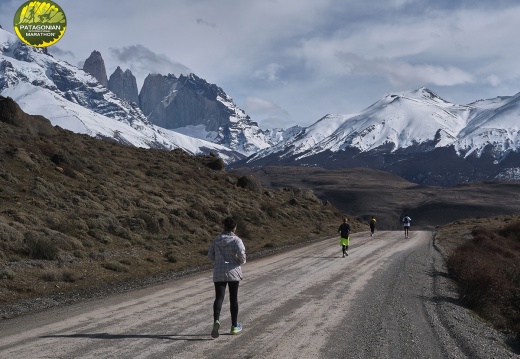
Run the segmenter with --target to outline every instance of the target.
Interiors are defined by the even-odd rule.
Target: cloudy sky
[[[520,49],[518,35],[520,28],[520,1],[516,0],[176,0],[54,0],[65,12],[68,26],[64,37],[48,51],[79,67],[94,49],[100,51],[105,61],[109,77],[118,65],[123,69],[130,69],[137,78],[139,88],[148,73],[173,74],[177,76],[191,72],[211,83],[218,85],[263,128],[310,125],[326,114],[347,114],[359,112],[389,93],[428,87],[446,100],[461,104],[494,97],[513,95],[520,92]],[[24,0],[0,0],[0,25],[12,32],[13,15]]]

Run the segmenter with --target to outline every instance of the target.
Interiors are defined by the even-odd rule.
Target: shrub
[[[127,267],[124,265],[118,262],[106,262],[101,265],[106,269],[109,270],[116,272],[127,272],[129,271]]]
[[[21,232],[12,226],[9,225],[4,223],[0,223],[0,242],[14,242],[23,240],[23,236],[22,232]]]
[[[28,256],[33,259],[52,260],[57,259],[59,251],[57,247],[53,243],[41,238],[36,238],[28,237],[25,242],[26,247],[25,249]]]
[[[236,233],[241,239],[250,240],[254,238],[254,237],[253,233],[249,227],[249,226],[245,220],[244,220],[239,216],[234,216],[235,220],[237,224],[237,233]]]
[[[72,283],[77,281],[78,279],[78,274],[71,270],[63,270],[62,274],[61,275],[61,279],[63,282],[67,282]]]
[[[458,282],[460,293],[460,298],[463,303],[494,324],[497,328],[515,331],[520,340],[520,287],[520,245],[516,238],[520,233],[520,226],[516,223],[503,228],[496,233],[486,229],[477,228],[472,231],[473,239],[456,249],[447,259],[447,264],[449,272]]]
[[[206,209],[204,212],[205,220],[209,222],[219,223],[222,221],[222,217],[220,213],[214,210],[210,209]]]
[[[140,219],[146,224],[146,230],[151,233],[156,234],[160,232],[161,228],[160,222],[158,217],[151,213],[143,212],[141,212],[136,216]]]
[[[11,280],[14,279],[15,275],[15,273],[11,270],[7,268],[4,268],[0,269],[0,279],[7,279]]]
[[[165,256],[166,260],[171,263],[175,263],[179,260],[173,251],[170,251],[165,254]]]
[[[60,275],[58,271],[54,269],[47,269],[49,270],[45,270],[41,275],[41,277],[44,281],[49,282],[55,282],[59,281],[59,279]]]
[[[499,234],[504,237],[514,240],[520,243],[520,220],[519,222],[515,222],[508,225],[499,231]]]
[[[261,208],[261,210],[269,216],[273,218],[276,218],[277,216],[278,207],[276,204],[267,202],[268,203],[263,203],[260,208]]]

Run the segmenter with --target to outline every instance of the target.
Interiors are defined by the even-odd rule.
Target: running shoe
[[[216,320],[214,323],[213,328],[211,333],[211,337],[214,338],[218,338],[219,336],[219,332],[220,324],[219,320]]]
[[[237,323],[237,326],[233,326],[232,325],[230,334],[234,335],[237,334],[241,333],[242,332],[242,328],[241,324]]]

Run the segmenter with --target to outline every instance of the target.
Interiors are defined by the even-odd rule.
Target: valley
[[[236,168],[231,171],[238,174],[251,174],[258,178],[264,185],[279,188],[297,188],[312,189],[318,197],[331,202],[337,208],[367,224],[371,215],[376,216],[378,228],[386,230],[397,230],[401,228],[400,218],[407,212],[412,219],[412,228],[431,229],[462,219],[506,215],[520,214],[520,182],[503,182],[497,181],[477,182],[446,187],[417,185],[388,172],[363,168],[329,170],[321,168],[286,166],[273,166],[260,168]]]

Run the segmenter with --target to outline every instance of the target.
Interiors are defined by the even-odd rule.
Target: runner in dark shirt
[[[349,256],[348,255],[348,250],[350,239],[350,226],[349,226],[347,217],[343,218],[343,223],[339,226],[338,231],[340,235],[339,243],[342,249],[343,257]]]

